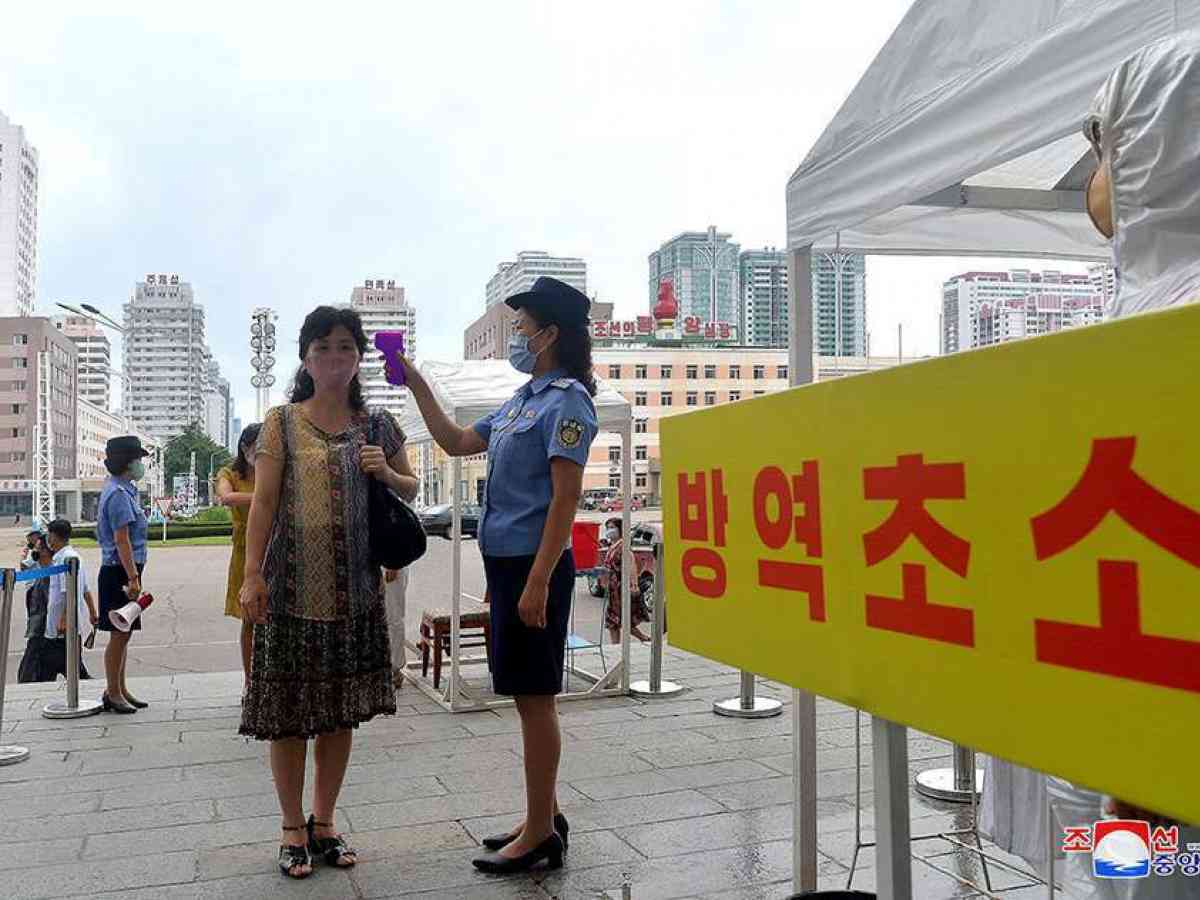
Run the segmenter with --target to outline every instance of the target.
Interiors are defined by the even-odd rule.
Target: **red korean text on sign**
[[[637,316],[637,334],[644,335],[652,334],[654,330],[654,319],[649,316]]]
[[[895,466],[864,469],[864,489],[866,500],[896,500],[896,506],[887,520],[863,537],[866,563],[873,566],[891,557],[910,536],[915,537],[936,560],[960,577],[967,577],[971,544],[937,522],[924,506],[926,500],[952,500],[965,498],[965,476],[963,463],[925,463],[922,454],[899,455]],[[965,646],[974,646],[973,614],[970,610],[930,603],[927,598],[926,566],[906,563],[902,565],[902,594],[900,598],[868,595],[866,617],[869,626]]]
[[[685,585],[692,594],[713,599],[724,596],[727,586],[727,568],[723,557],[714,547],[725,548],[728,517],[728,498],[724,491],[723,470],[715,469],[709,472],[698,472],[690,476],[684,473],[678,475],[678,503],[681,537],[683,543],[702,543],[710,546],[686,548],[682,557],[682,572]]]
[[[1138,564],[1131,560],[1098,560],[1100,623],[1098,627],[1040,619],[1035,622],[1036,656],[1040,662],[1200,693],[1200,642],[1148,635],[1141,628]],[[1093,531],[1110,512],[1168,553],[1200,569],[1200,514],[1156,489],[1133,470],[1136,437],[1094,439],[1090,457],[1080,481],[1058,505],[1031,520],[1036,556],[1040,562],[1065,552]]]
[[[820,559],[822,555],[819,468],[817,460],[804,461],[800,473],[789,476],[779,467],[766,467],[756,475],[754,490],[754,515],[757,533],[764,544],[773,550],[781,550],[792,542],[804,549],[804,555],[810,559]],[[800,592],[807,595],[810,620],[826,622],[825,592],[823,570],[820,564],[760,559],[758,563],[758,582],[760,586]]]

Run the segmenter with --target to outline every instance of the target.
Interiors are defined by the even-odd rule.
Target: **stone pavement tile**
[[[585,752],[573,747],[565,747],[559,769],[559,783],[568,783],[577,778],[596,778],[623,775],[648,771],[651,766],[631,753],[598,748],[590,744]],[[513,757],[507,761],[500,759],[496,760],[495,767],[487,770],[459,771],[449,768],[439,773],[439,779],[451,793],[463,793],[500,789],[524,789],[524,775],[521,759]]]
[[[53,840],[42,840],[30,842],[0,844],[0,870],[19,868],[65,862],[79,858],[84,842],[82,837]],[[0,874],[0,892],[7,877]]]
[[[3,804],[3,815],[6,825],[12,822],[49,816],[68,815],[92,812],[99,809],[102,795],[94,790],[70,794],[48,795],[40,794],[36,788],[27,792],[18,799],[13,798]]]
[[[756,780],[747,779],[737,783],[730,783],[707,786],[697,785],[703,793],[731,811],[745,810],[792,803],[792,778],[776,775]],[[822,796],[818,789],[818,797]]]
[[[89,835],[83,854],[85,859],[102,859],[120,856],[134,846],[139,853],[167,853],[183,850],[199,851],[279,838],[280,819],[277,813],[273,816],[236,820],[232,820],[140,829],[134,832]]]
[[[485,753],[464,753],[454,752],[448,748],[422,750],[401,755],[393,754],[394,758],[392,762],[376,765],[359,767],[363,776],[370,778],[437,776],[450,772],[458,774],[483,773],[500,768],[522,765],[521,758],[510,750]],[[356,767],[352,764],[347,773],[348,778]]]
[[[637,715],[648,718],[705,714],[712,714],[712,704],[709,700],[695,698],[685,692],[676,698],[648,700],[641,704],[636,710]]]
[[[447,793],[438,780],[432,777],[384,780],[366,784],[344,785],[339,797],[339,807],[368,804],[409,800],[443,795]],[[216,800],[217,818],[222,819],[247,818],[278,813],[278,800],[270,778],[261,778],[252,786],[247,785],[248,789]],[[312,798],[312,779],[306,779],[306,808]]]
[[[89,835],[103,835],[131,831],[151,830],[168,826],[199,822],[211,822],[213,818],[213,805],[211,800],[156,805],[132,810],[121,810],[48,817],[24,822],[18,832],[8,830],[0,831],[0,843],[21,840],[57,839]]]
[[[792,831],[792,812],[790,807],[778,806],[732,813],[724,813],[635,827],[615,829],[619,836],[646,857],[666,857],[790,839]]]
[[[133,790],[129,783],[103,792],[101,799],[101,808],[105,810],[115,810],[166,803],[193,800],[210,800],[254,794],[270,786],[270,772],[264,768],[263,772],[237,778],[194,778],[146,784],[138,782]]]
[[[705,727],[695,728],[699,733],[704,734],[717,741],[736,741],[780,735],[792,735],[792,725],[791,716],[782,715],[767,719],[746,719],[724,718],[713,715]]]
[[[44,751],[35,753],[31,749],[30,758],[20,763],[0,767],[0,784],[49,780],[67,781],[79,773],[80,763],[76,760],[68,760],[66,753],[53,753]],[[36,792],[35,788],[29,787],[25,790]]]
[[[601,750],[608,751],[619,749],[631,752],[659,749],[664,746],[679,747],[714,745],[716,742],[709,737],[690,730],[667,730],[631,728],[630,733],[614,735],[596,739],[580,740],[568,732],[564,734],[563,746],[564,754]],[[641,722],[654,722],[659,721],[642,719]]]
[[[187,896],[193,900],[262,900],[268,898],[280,897],[289,900],[353,900],[357,895],[347,872],[332,870],[327,867],[318,867],[310,877],[301,880],[285,879],[278,871],[248,876],[200,881],[193,886],[194,893]],[[267,860],[273,866],[273,856]]]
[[[511,814],[523,812],[525,807],[525,794],[523,790],[505,790],[460,794],[451,794],[396,802],[349,806],[343,804],[343,811],[349,818],[349,831],[367,831],[401,826],[452,820],[460,820],[472,816]],[[584,798],[568,787],[560,786],[559,801],[565,806],[573,802],[581,802]]]
[[[4,900],[47,900],[75,896],[94,898],[101,888],[113,892],[129,889],[188,883],[194,879],[196,868],[196,854],[192,852],[140,855],[123,858],[118,865],[110,861],[96,862],[80,862],[8,871],[3,876]],[[161,893],[147,895],[160,897]]]
[[[186,742],[215,734],[226,734],[237,737],[241,721],[241,715],[234,717],[225,716],[190,719],[179,719],[173,720],[181,734],[181,742]]]
[[[391,895],[383,900],[397,900],[402,897],[406,900],[463,900],[468,897],[472,900],[549,900],[549,896],[537,885],[527,880],[503,879],[491,884],[471,886],[469,895],[464,893],[462,888],[437,889],[430,891],[421,891]],[[410,881],[406,886],[413,887],[416,881]]]
[[[591,741],[626,738],[630,735],[676,733],[692,729],[699,729],[713,724],[713,717],[707,713],[691,713],[683,715],[651,718],[643,718],[635,722],[614,722],[576,727],[564,724],[564,730],[575,739],[583,741]]]
[[[791,842],[773,842],[708,852],[696,853],[617,866],[577,869],[569,863],[562,871],[548,874],[542,881],[542,887],[550,896],[568,898],[621,897],[621,884],[628,883],[632,886],[631,896],[637,900],[668,900],[695,896],[700,892],[710,892],[780,882],[791,877]],[[836,863],[823,859],[819,869],[831,873],[841,869]]]
[[[789,897],[792,892],[792,882],[790,878],[786,880],[713,893],[700,894],[695,898],[688,898],[688,900],[779,900],[784,897]]]
[[[366,900],[395,896],[406,891],[443,891],[448,896],[455,896],[466,899],[476,897],[476,891],[494,890],[499,883],[509,887],[515,884],[533,885],[533,879],[527,876],[499,879],[476,871],[469,861],[479,852],[478,848],[459,851],[452,851],[431,855],[416,855],[359,864],[350,873],[350,878]]]
[[[775,773],[770,769],[750,760],[733,760],[697,766],[652,771],[630,775],[569,780],[572,787],[594,800],[601,800],[661,793],[693,788],[703,788],[737,782],[771,778]]]
[[[672,793],[603,801],[566,801],[560,796],[560,802],[570,824],[573,847],[575,835],[597,830],[618,830],[623,827],[679,819],[685,819],[724,812],[718,804],[695,791],[680,791]],[[490,816],[486,818],[472,818],[464,822],[469,832],[477,839],[512,827],[511,816]]]
[[[220,743],[203,743],[193,747],[182,745],[175,746],[165,745],[134,754],[121,754],[116,751],[98,751],[84,755],[81,770],[83,775],[134,771],[138,772],[161,767],[187,766],[247,759],[260,759],[265,751],[255,743],[245,743],[239,739]]]
[[[85,778],[77,776],[55,780],[51,779],[40,779],[35,782],[0,784],[0,804],[29,796],[66,796],[74,793],[128,789],[130,782],[129,772],[99,775],[90,775]],[[183,774],[182,768],[154,769],[137,775],[138,786],[180,781]],[[18,769],[26,763],[8,767]]]
[[[759,759],[778,756],[791,752],[791,736],[773,736],[748,740],[716,742],[712,740],[705,744],[679,747],[675,741],[663,741],[665,746],[656,749],[639,751],[639,756],[657,768],[665,768],[696,765],[711,762],[739,759]]]

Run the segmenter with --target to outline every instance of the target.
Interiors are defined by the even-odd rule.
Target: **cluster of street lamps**
[[[255,371],[251,379],[252,386],[256,388],[256,421],[262,421],[269,404],[270,390],[276,380],[272,371],[276,361],[273,355],[276,347],[275,335],[277,314],[269,308],[261,307],[253,310],[250,330],[251,364]]]

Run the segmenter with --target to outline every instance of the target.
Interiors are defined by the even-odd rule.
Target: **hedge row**
[[[206,524],[169,523],[167,527],[167,540],[216,536],[232,536],[232,525],[215,523]],[[73,536],[80,538],[95,539],[95,525],[86,525],[73,528]],[[162,532],[161,523],[150,524],[150,539],[155,540],[161,540]]]

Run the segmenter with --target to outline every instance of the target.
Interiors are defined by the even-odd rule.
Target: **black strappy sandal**
[[[319,856],[327,865],[338,868],[349,869],[357,864],[357,853],[347,845],[342,835],[338,834],[332,837],[316,838],[315,833],[315,827],[332,827],[332,823],[319,822],[315,821],[315,816],[310,815],[307,825],[308,837],[308,849],[315,856]],[[343,865],[341,860],[351,857],[353,860]]]
[[[281,844],[279,852],[278,861],[280,871],[283,876],[299,880],[309,877],[313,872],[312,861],[307,844],[299,845]],[[282,826],[284,831],[306,831],[306,826]],[[293,873],[293,869],[302,866],[308,866],[308,872],[300,873]]]

